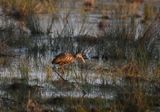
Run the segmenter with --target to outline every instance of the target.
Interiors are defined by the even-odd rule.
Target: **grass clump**
[[[22,60],[19,65],[19,69],[22,79],[24,79],[26,83],[28,82],[29,78],[30,67],[28,62],[26,60]]]
[[[151,109],[149,102],[148,103],[147,98],[144,92],[140,90],[135,89],[135,91],[133,91],[133,92],[121,95],[118,97],[116,102],[114,102],[116,103],[112,105],[112,109],[110,110],[113,110],[115,112],[120,110],[124,112],[140,112],[149,111],[150,107]]]
[[[28,33],[37,34],[37,33],[40,34],[48,33],[50,32],[53,20],[51,16],[51,21],[49,21],[47,29],[47,30],[45,33],[42,29],[43,26],[39,25],[41,24],[40,21],[41,21],[39,16],[43,14],[48,14],[52,16],[56,11],[57,9],[55,8],[56,4],[56,0],[22,0],[7,0],[9,1],[4,0],[0,0],[0,6],[2,7],[4,14],[6,17],[10,17],[10,19],[12,19],[16,20],[16,24],[18,24],[17,26],[23,31]],[[52,17],[55,18],[55,16]]]
[[[19,15],[17,15],[15,16],[25,17],[31,14],[37,14],[46,13],[50,13],[54,11],[55,11],[55,7],[56,1],[54,0],[46,0],[48,1],[44,0],[6,0],[8,1],[4,0],[0,0],[0,4],[4,9],[6,12],[6,13],[10,14],[14,14],[12,11],[11,13],[12,9],[16,11],[17,13],[18,14],[19,12]]]
[[[9,53],[7,53],[9,49],[9,47],[6,42],[5,40],[0,39],[0,56],[3,55],[7,55]]]
[[[43,112],[43,110],[40,104],[35,100],[29,98],[27,102],[26,107],[27,112]]]
[[[53,72],[52,68],[48,65],[46,65],[44,69],[46,74],[46,79],[49,80],[51,79],[51,76]]]

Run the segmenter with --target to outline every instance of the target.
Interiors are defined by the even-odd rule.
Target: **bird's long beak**
[[[82,62],[85,63],[85,62],[84,58],[81,58]]]

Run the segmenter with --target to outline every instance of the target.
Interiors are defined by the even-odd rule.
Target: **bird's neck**
[[[73,54],[73,56],[76,60],[77,57],[76,54]]]

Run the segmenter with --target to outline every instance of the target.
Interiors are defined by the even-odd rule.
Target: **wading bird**
[[[62,53],[58,55],[52,60],[52,64],[56,64],[59,65],[63,73],[64,73],[64,65],[70,64],[76,61],[77,60],[82,62],[85,63],[85,61],[83,57],[83,54],[81,53],[74,54],[68,53]]]

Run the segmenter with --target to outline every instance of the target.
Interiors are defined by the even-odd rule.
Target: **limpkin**
[[[72,63],[76,61],[77,60],[83,63],[85,63],[85,61],[83,57],[83,54],[81,53],[74,54],[70,53],[62,53],[56,56],[55,57],[52,61],[52,64],[56,64],[59,65],[63,73],[64,73],[64,65],[67,65]]]
[[[77,60],[83,62],[81,63],[85,63],[85,61],[83,57],[83,54],[81,53],[74,54],[70,53],[62,53],[56,56],[55,57],[52,61],[52,64],[56,64],[59,65],[63,73],[64,73],[64,65],[70,64],[76,61]],[[79,89],[81,89],[84,95],[86,94],[86,91],[80,88],[78,82],[77,84]],[[61,75],[57,72],[58,75],[65,81],[66,81]]]

